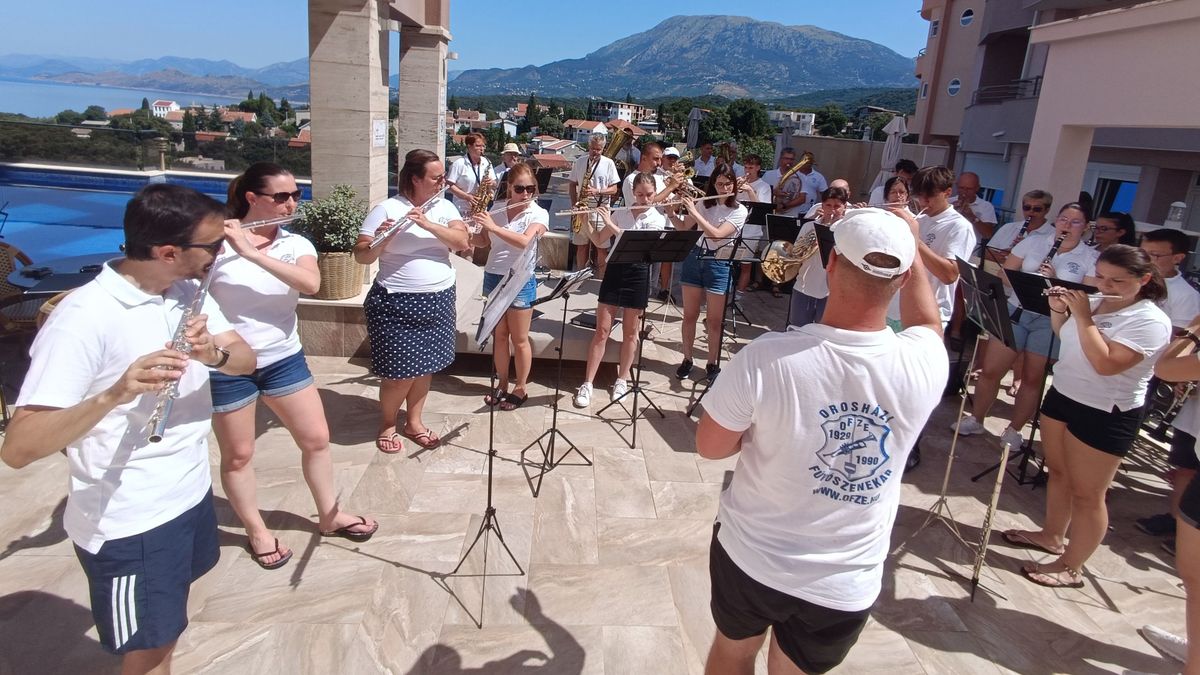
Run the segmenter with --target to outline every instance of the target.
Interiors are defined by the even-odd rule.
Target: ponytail
[[[228,190],[226,208],[228,217],[242,219],[247,215],[250,205],[246,197],[246,192],[260,192],[265,188],[268,180],[276,176],[285,175],[292,175],[290,171],[277,164],[269,162],[257,162],[248,167],[245,171],[230,182]]]
[[[1139,278],[1149,274],[1151,279],[1141,286],[1137,298],[1150,300],[1157,303],[1167,298],[1167,290],[1166,285],[1161,275],[1146,252],[1139,248],[1121,244],[1114,244],[1101,253],[1097,262],[1104,262],[1121,268]]]

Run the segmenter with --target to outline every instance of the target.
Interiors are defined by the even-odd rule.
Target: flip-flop
[[[484,401],[486,405],[491,406],[501,405],[508,395],[502,388],[497,388],[484,396]]]
[[[368,530],[362,531],[353,530],[350,528],[368,525],[365,516],[359,515],[359,522],[330,531],[324,531],[320,532],[321,536],[326,537],[342,537],[352,541],[361,543],[369,540],[378,529],[379,525],[377,521]]]
[[[395,454],[400,453],[403,449],[400,440],[400,434],[394,431],[390,434],[385,436],[382,435],[377,438],[375,442],[377,449],[384,454]],[[387,449],[384,443],[390,443],[394,444],[394,449]]]
[[[440,445],[441,439],[429,429],[418,433],[405,431],[401,432],[402,435],[417,444],[426,449],[433,449]]]
[[[528,392],[519,397],[512,393],[506,394],[504,398],[498,405],[499,409],[505,411],[511,411],[520,407],[528,398]]]
[[[1054,550],[1040,544],[1030,539],[1020,530],[1007,530],[1002,533],[1002,539],[1007,543],[1016,547],[1036,550],[1053,555],[1062,555],[1065,549]]]
[[[275,540],[275,549],[271,551],[263,553],[258,553],[254,551],[251,544],[247,543],[246,547],[250,555],[251,559],[263,569],[272,570],[283,566],[293,557],[293,551],[290,550],[285,553],[282,551],[277,537]],[[278,560],[268,563],[262,560],[263,558],[277,554],[281,556]]]
[[[1028,566],[1022,565],[1020,572],[1025,578],[1038,585],[1050,588],[1064,588],[1077,589],[1085,587],[1081,576],[1067,569],[1056,572],[1045,572],[1040,570],[1038,565]],[[1065,582],[1061,575],[1066,575]]]

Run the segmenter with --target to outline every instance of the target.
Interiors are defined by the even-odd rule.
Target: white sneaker
[[[628,385],[625,379],[616,379],[613,386],[611,394],[611,399],[614,403],[628,392]]]
[[[1148,643],[1160,651],[1182,663],[1186,662],[1187,650],[1187,643],[1186,639],[1152,625],[1144,625],[1139,632]]]
[[[975,419],[973,415],[966,415],[956,424],[949,425],[952,430],[957,429],[958,433],[963,436],[975,435],[985,433],[986,429],[980,422]]]
[[[590,383],[585,383],[580,386],[574,398],[574,404],[576,407],[583,408],[590,405],[593,388],[592,384]]]
[[[1024,440],[1022,434],[1017,430],[1009,426],[1004,431],[1001,435],[1000,440],[1002,446],[1007,446],[1010,451],[1019,449],[1023,444]]]

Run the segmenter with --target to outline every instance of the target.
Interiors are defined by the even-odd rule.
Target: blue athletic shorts
[[[110,652],[118,654],[167,646],[176,641],[188,624],[187,609],[190,584],[216,566],[219,556],[217,525],[211,489],[198,504],[171,521],[140,534],[107,541],[95,555],[75,546],[76,554],[88,579],[93,616],[102,646]]]
[[[1012,322],[1012,328],[1016,344],[1019,350],[1036,354],[1053,359],[1057,359],[1059,344],[1053,333],[1050,317],[1027,311],[1022,311],[1018,318]],[[1053,341],[1053,350],[1050,349]]]
[[[680,281],[681,285],[700,287],[709,293],[725,295],[728,291],[730,280],[730,262],[725,260],[718,260],[709,258],[699,259],[700,248],[695,246],[681,265]]]
[[[510,307],[514,309],[528,309],[536,299],[537,285],[537,277],[531,276]],[[503,280],[504,275],[496,274],[485,272],[483,282],[483,291],[484,295],[489,295],[494,288]]]
[[[218,413],[229,412],[240,409],[254,402],[260,394],[275,397],[281,397],[301,390],[312,384],[314,380],[308,367],[302,350],[281,360],[259,369],[248,375],[232,376],[214,370],[210,372],[210,386],[214,412]]]

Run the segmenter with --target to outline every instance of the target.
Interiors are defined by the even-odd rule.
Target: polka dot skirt
[[[456,329],[455,290],[453,286],[442,291],[427,293],[389,293],[380,285],[374,284],[364,303],[368,334],[371,350],[372,370],[375,375],[389,379],[409,379],[437,372],[449,366],[455,358],[455,333]]]

